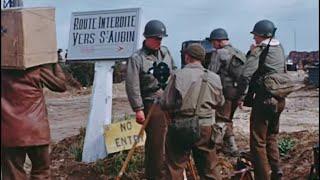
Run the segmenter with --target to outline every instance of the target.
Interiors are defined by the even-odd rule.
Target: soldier
[[[43,90],[43,86],[47,87],[51,90],[59,92],[64,92],[66,88],[65,76],[59,64],[47,64],[29,68],[25,70],[13,70],[1,69],[1,128],[1,169],[4,180],[14,180],[29,179],[23,167],[27,154],[32,163],[32,167],[30,175],[30,179],[51,179],[50,172],[50,157],[49,152],[50,136],[50,132],[47,111]]]
[[[250,148],[253,162],[255,179],[281,179],[282,173],[279,162],[279,154],[277,138],[279,131],[279,117],[285,106],[285,100],[284,98],[272,96],[266,89],[263,84],[265,76],[272,73],[283,73],[285,70],[285,58],[283,49],[279,41],[273,38],[276,29],[273,23],[268,20],[261,20],[255,24],[252,32],[255,44],[251,45],[250,51],[247,54],[247,60],[244,72],[241,78],[241,82],[239,87],[244,93],[247,86],[250,83],[248,92],[243,104],[252,108],[250,120]],[[270,166],[271,168],[271,175],[270,172]]]
[[[170,74],[170,71],[174,69],[174,62],[167,47],[161,45],[161,41],[163,37],[167,37],[166,28],[162,22],[157,20],[151,20],[146,24],[143,35],[144,35],[145,39],[143,43],[143,47],[136,52],[129,58],[126,79],[126,90],[130,104],[136,115],[136,120],[139,124],[143,124],[145,117],[148,113],[151,113],[150,120],[146,128],[145,157],[145,174],[148,179],[158,179],[162,177],[165,157],[165,138],[167,130],[167,124],[165,115],[159,105],[154,105],[154,101],[161,96],[163,91],[160,87],[164,87],[164,84]],[[163,69],[167,69],[167,73],[159,76],[157,76],[157,68],[159,64]],[[153,104],[154,110],[153,112],[149,112],[149,111]]]
[[[167,158],[166,167],[167,175],[165,179],[183,179],[183,171],[187,165],[191,151],[195,161],[200,179],[221,179],[217,166],[217,159],[215,145],[213,137],[213,117],[215,108],[223,105],[224,99],[222,89],[221,81],[218,75],[205,69],[201,64],[205,57],[205,51],[200,44],[193,43],[187,47],[184,53],[186,66],[182,69],[177,71],[170,79],[161,100],[161,107],[169,112],[172,121],[169,125],[169,129],[167,139]]]
[[[230,44],[227,32],[223,28],[219,28],[212,31],[208,40],[210,40],[214,48],[216,49],[211,56],[211,60],[208,66],[208,69],[216,73],[220,76],[222,83],[225,100],[223,107],[218,109],[216,113],[216,121],[226,124],[224,136],[223,140],[225,144],[223,151],[234,156],[238,155],[238,149],[236,144],[234,135],[233,130],[233,120],[234,113],[239,103],[243,100],[244,96],[239,92],[237,88],[239,79],[242,72],[244,68],[244,64],[246,60],[245,55],[239,50],[235,48]]]

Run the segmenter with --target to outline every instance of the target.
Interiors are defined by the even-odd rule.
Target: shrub
[[[71,144],[69,150],[69,151],[74,157],[76,161],[81,162],[82,158],[82,154],[84,141],[85,135],[85,129],[83,126],[81,129],[80,127],[79,133],[80,131],[79,137],[80,139],[76,141],[74,142],[76,143]]]
[[[295,143],[295,141],[289,138],[284,138],[280,139],[278,143],[280,156],[286,156],[290,150],[294,147]]]
[[[88,87],[92,85],[93,84],[94,74],[94,63],[67,63],[62,66],[64,70],[65,71],[71,74],[73,78],[80,82],[83,87]]]

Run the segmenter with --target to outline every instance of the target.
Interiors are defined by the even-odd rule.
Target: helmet
[[[148,22],[145,26],[144,32],[143,34],[146,38],[149,37],[158,37],[162,38],[163,37],[167,37],[168,35],[166,33],[166,28],[165,26],[161,21],[157,20],[152,20]]]
[[[271,37],[273,36],[273,32],[277,29],[276,28],[272,21],[266,20],[260,20],[262,21],[258,21],[255,25],[252,31],[250,32],[253,34],[254,34],[265,37]]]
[[[227,32],[223,29],[221,28],[217,28],[219,29],[215,29],[210,33],[210,37],[206,39],[211,40],[227,40],[229,39],[228,36]]]

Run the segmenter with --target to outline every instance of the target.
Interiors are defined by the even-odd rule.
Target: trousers
[[[151,113],[150,119],[148,124],[145,129],[146,133],[145,150],[145,174],[147,179],[163,179],[165,172],[164,173],[165,164],[164,166],[165,160],[165,142],[167,131],[167,119],[164,111],[162,111],[160,105],[154,104],[155,108],[154,108],[153,112],[148,112],[153,104],[151,103],[144,103],[144,112],[147,117],[147,113]]]
[[[250,149],[252,157],[252,161],[254,169],[254,173],[255,179],[263,180],[267,180],[271,179],[271,172],[275,173],[280,170],[280,159],[277,140],[279,131],[279,121],[280,115],[283,110],[285,106],[285,99],[278,100],[275,104],[265,104],[266,100],[265,98],[256,98],[253,104],[250,119]]]
[[[19,147],[1,147],[1,168],[3,180],[24,180],[28,179],[27,175],[23,168],[27,154],[30,159],[32,163],[32,167],[30,177],[30,179],[35,180],[46,180],[51,179],[50,174],[50,162],[49,149],[49,145],[40,145],[42,146]]]
[[[182,145],[181,147],[180,143],[181,141],[175,136],[175,132],[170,129],[169,127],[166,150],[167,148],[166,165],[166,175],[165,179],[170,180],[183,180],[184,176],[183,175],[184,170],[187,166],[187,164],[191,155],[191,151],[195,162],[200,179],[211,179],[220,180],[221,176],[219,171],[217,167],[217,162],[218,158],[216,152],[215,146],[211,138],[212,132],[212,126],[200,126],[200,139],[191,146],[187,146],[191,149],[185,149],[186,146]]]
[[[224,105],[221,107],[217,109],[216,114],[216,121],[219,122],[224,122],[226,125],[226,129],[224,133],[224,137],[227,138],[233,136],[234,136],[233,127],[233,117],[238,105],[237,100],[230,100],[226,99]]]

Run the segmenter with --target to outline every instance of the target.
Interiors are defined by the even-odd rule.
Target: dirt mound
[[[314,161],[313,156],[313,148],[319,141],[319,131],[314,131],[316,132],[311,133],[306,130],[307,131],[302,131],[288,134],[284,133],[280,133],[280,138],[289,138],[293,140],[294,144],[292,151],[289,151],[288,155],[281,158],[281,165],[283,168],[285,178],[286,177],[288,177],[288,179],[308,179],[308,178],[310,171],[311,165],[312,165]]]
[[[75,136],[69,137],[52,146],[51,159],[52,157],[52,178],[55,179],[98,179],[114,179],[121,167],[127,155],[127,151],[110,155],[106,158],[93,163],[87,163],[79,162],[81,158],[83,140],[84,136],[84,130],[81,129],[80,134]],[[300,132],[286,133],[279,133],[279,142],[285,139],[292,141],[292,148],[287,150],[286,154],[281,157],[281,163],[284,173],[284,179],[307,179],[311,166],[314,162],[313,157],[313,147],[318,142],[319,132],[299,131]],[[135,152],[133,157],[130,162],[127,172],[122,179],[144,179],[144,173],[143,163],[144,153],[143,148],[139,147]],[[228,177],[234,170],[237,158],[230,157],[218,152],[219,158],[218,164],[220,165],[224,179],[229,179]],[[239,148],[248,150],[249,144],[248,139],[244,136],[238,135]],[[190,175],[190,171],[186,174]]]

